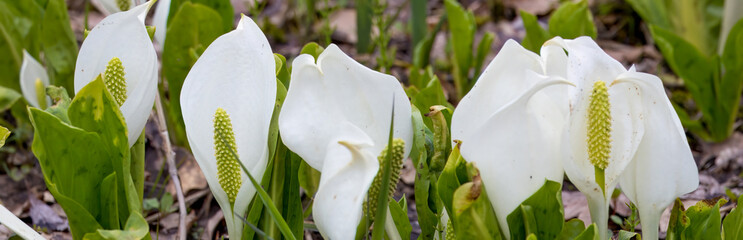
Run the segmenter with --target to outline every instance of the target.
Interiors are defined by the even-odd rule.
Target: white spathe
[[[379,168],[377,157],[388,143],[391,116],[394,107],[394,137],[402,139],[405,143],[405,158],[409,154],[412,144],[413,135],[410,103],[400,83],[392,76],[374,71],[357,62],[345,54],[336,45],[332,44],[318,56],[317,62],[311,55],[304,54],[297,57],[293,62],[290,86],[279,117],[279,126],[282,140],[287,147],[299,155],[312,167],[322,172],[320,183],[313,207],[313,217],[321,234],[329,239],[352,239],[356,232],[356,228],[362,216],[362,204],[372,181]]]
[[[633,202],[637,204],[642,219],[644,239],[657,239],[657,229],[661,211],[681,194],[695,190],[698,184],[698,175],[692,155],[679,120],[668,99],[659,78],[649,74],[636,72],[634,68],[626,69],[620,63],[609,56],[590,37],[580,37],[573,40],[565,40],[557,37],[546,42],[544,46],[559,46],[568,53],[567,64],[567,80],[576,85],[577,91],[572,91],[568,97],[570,104],[570,115],[563,137],[564,159],[563,166],[572,183],[587,196],[593,221],[597,223],[600,233],[605,237],[607,230],[609,196],[621,179],[622,189]],[[587,135],[588,109],[589,98],[595,81],[604,81],[608,88],[611,117],[611,150],[605,174],[606,197],[596,182],[594,168],[588,158]]]
[[[23,52],[23,61],[20,72],[20,86],[23,96],[30,105],[39,109],[39,103],[36,88],[36,80],[39,79],[45,87],[49,85],[49,78],[45,69],[39,62],[24,49]],[[46,106],[51,106],[51,99],[46,95]]]
[[[498,54],[487,67],[471,90],[460,102],[452,117],[452,140],[462,140],[460,152],[465,160],[475,163],[480,171],[482,179],[499,222],[500,227],[508,238],[509,231],[506,219],[522,202],[532,195],[549,180],[561,183],[563,178],[562,161],[554,156],[560,156],[560,139],[567,113],[567,101],[553,96],[567,96],[565,92],[567,85],[563,79],[559,67],[549,68],[543,67],[561,63],[565,57],[564,51],[547,48],[542,50],[542,57],[525,49],[515,41],[508,40]],[[546,77],[547,72],[557,77]]]
[[[167,20],[168,22],[171,0],[158,0],[158,1],[152,22],[155,28],[154,40],[159,44],[161,49],[163,49],[166,37],[167,27]]]
[[[153,2],[151,1],[135,7],[128,11],[116,13],[108,16],[92,29],[81,46],[75,68],[74,83],[75,93],[79,92],[87,84],[104,72],[109,61],[115,57],[120,59],[124,67],[126,83],[126,100],[120,108],[128,129],[128,140],[130,148],[140,135],[150,114],[157,91],[158,62],[156,53],[144,24],[144,19]]]
[[[127,2],[132,9],[138,3],[133,0],[92,0],[91,3],[100,11],[105,15],[108,15],[128,10],[130,9],[121,9],[119,6],[119,2]]]
[[[227,195],[219,183],[215,149],[213,120],[217,108],[222,108],[229,114],[233,127],[237,152],[240,160],[256,179],[262,179],[268,159],[268,134],[275,102],[277,88],[274,56],[267,39],[252,19],[243,15],[236,29],[219,37],[211,43],[191,69],[184,82],[180,98],[187,137],[193,153],[206,178],[212,192],[223,211],[231,239],[241,239],[243,224],[239,217],[246,217],[247,209],[256,192],[246,173],[241,171],[241,184],[234,205],[234,210],[230,205]]]

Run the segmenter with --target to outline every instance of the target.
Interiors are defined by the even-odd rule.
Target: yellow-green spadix
[[[331,44],[315,60],[312,55],[305,54],[298,56],[293,62],[292,79],[279,118],[279,127],[282,140],[287,147],[299,155],[312,167],[322,172],[318,191],[315,196],[313,208],[313,218],[321,234],[330,239],[354,239],[357,226],[363,215],[362,206],[375,176],[380,168],[377,157],[387,145],[390,131],[390,122],[394,104],[394,138],[399,138],[404,144],[402,157],[406,158],[412,146],[412,128],[410,103],[399,82],[392,76],[373,71],[357,62],[345,54],[335,45]]]
[[[256,192],[247,175],[239,165],[238,160],[248,169],[254,178],[261,179],[264,173],[268,159],[268,133],[274,107],[277,88],[274,57],[267,39],[256,24],[248,17],[243,15],[236,29],[221,36],[212,42],[191,69],[184,82],[180,98],[187,136],[193,153],[202,171],[215,198],[223,211],[230,239],[241,239],[244,224],[240,217],[246,217],[248,207]]]
[[[79,92],[84,87],[102,73],[108,89],[120,104],[120,110],[127,124],[129,146],[133,145],[142,132],[151,111],[157,91],[158,62],[155,50],[150,39],[144,24],[144,19],[153,2],[150,1],[123,12],[114,13],[105,18],[92,29],[81,46],[75,68],[74,84],[75,92]]]
[[[567,53],[567,80],[577,86],[568,97],[571,107],[568,121],[566,125],[562,145],[564,150],[563,167],[571,182],[587,196],[592,219],[598,226],[603,239],[607,239],[608,205],[612,193],[619,182],[623,192],[638,206],[643,232],[643,239],[657,239],[660,214],[676,197],[696,189],[698,182],[697,169],[680,122],[666,95],[660,79],[654,75],[636,72],[633,66],[628,70],[620,63],[609,56],[590,37],[582,37],[571,40],[565,40],[558,37],[546,42],[545,46],[563,48]]]

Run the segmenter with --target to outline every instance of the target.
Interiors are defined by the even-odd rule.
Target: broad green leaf
[[[474,71],[475,75],[474,79],[478,79],[479,75],[482,73],[482,69],[483,63],[485,59],[490,52],[492,43],[496,36],[491,32],[485,32],[479,43],[476,51],[475,60],[473,66]],[[474,84],[473,80],[467,88],[471,88]]]
[[[428,160],[430,155],[427,146],[432,146],[432,142],[428,138],[426,133],[427,129],[422,119],[422,115],[416,106],[412,104],[412,123],[414,131],[413,141],[413,145],[410,156],[417,173],[415,179],[414,185],[416,210],[421,230],[421,234],[419,235],[419,239],[433,239],[434,237],[439,220],[439,215],[442,211],[441,202],[439,199],[436,184],[437,183],[436,176],[428,170]]]
[[[224,33],[233,30],[235,20],[234,9],[231,4],[230,0],[172,0],[170,8],[167,28],[170,29],[173,22],[175,22],[174,17],[177,13],[175,12],[180,11],[180,7],[187,2],[195,4],[200,4],[209,8],[217,13],[221,17],[217,19],[222,25],[221,29],[218,28],[214,30]],[[169,33],[166,35],[171,36]]]
[[[669,12],[667,8],[664,3],[664,0],[626,0],[632,7],[647,23],[659,26],[663,28],[671,28],[672,24],[671,24],[669,16]]]
[[[544,185],[536,192],[522,203],[521,206],[513,211],[507,216],[507,220],[510,231],[511,239],[521,239],[525,238],[530,234],[534,234],[540,239],[554,239],[560,234],[564,224],[563,211],[561,197],[561,184],[553,181],[546,180]]]
[[[308,54],[312,55],[316,60],[320,54],[324,51],[324,48],[321,46],[314,42],[312,42],[305,44],[302,48],[299,54]]]
[[[22,95],[18,92],[12,89],[1,86],[0,87],[0,112],[3,112],[7,110],[16,103],[16,101],[22,97]]]
[[[222,19],[218,12],[204,5],[188,2],[184,2],[180,7],[177,12],[171,13],[167,30],[167,37],[164,44],[162,57],[163,71],[163,76],[168,82],[168,94],[169,100],[165,106],[168,110],[169,130],[172,133],[177,144],[182,145],[187,144],[183,120],[181,115],[180,98],[180,92],[183,82],[189,71],[200,55],[206,48],[209,44],[226,31],[221,27]],[[178,0],[170,3],[175,4]],[[175,10],[171,7],[171,11]]]
[[[370,44],[371,44],[372,19],[373,15],[372,2],[371,0],[358,0],[355,5],[356,7],[356,18],[357,40],[357,45],[356,47],[357,53],[366,53],[371,50]]]
[[[457,239],[502,239],[495,214],[489,201],[485,189],[481,184],[479,176],[476,176],[472,182],[464,183],[455,191],[453,199],[453,208],[454,212],[449,215],[453,218],[453,222]]]
[[[20,92],[19,77],[20,68],[23,61],[22,48],[23,50],[22,42],[23,40],[20,34],[17,30],[14,21],[14,16],[4,2],[0,2],[0,50],[3,54],[0,55],[0,86],[6,87]]]
[[[640,234],[633,232],[626,231],[624,230],[620,230],[617,236],[617,240],[626,240],[637,239],[641,239]]]
[[[740,206],[743,206],[743,197],[739,197],[737,203],[736,208],[731,211],[724,219],[722,223],[722,228],[724,236],[724,239],[743,239],[743,208]]]
[[[439,197],[447,211],[450,213],[454,212],[453,205],[454,192],[463,184],[470,181],[467,175],[466,162],[462,157],[459,150],[459,142],[457,145],[453,148],[444,168],[439,177],[437,184]]]
[[[11,133],[7,128],[0,126],[0,147],[4,146],[6,140],[10,134]]]
[[[308,196],[313,196],[317,190],[319,186],[319,181],[321,173],[309,166],[306,162],[302,161],[298,171],[299,185],[304,189]]]
[[[401,239],[410,239],[410,235],[412,231],[412,226],[410,222],[407,214],[406,201],[404,195],[399,202],[395,201],[391,197],[390,199],[389,206],[390,214],[392,218],[397,229]]]
[[[726,124],[725,132],[723,136],[726,138],[732,133],[734,124],[737,116],[740,102],[741,92],[743,88],[743,20],[734,25],[729,33],[721,59],[722,67],[723,68],[719,86],[718,98],[720,102],[718,105],[724,115],[720,117],[720,124]]]
[[[473,59],[472,55],[475,29],[476,25],[474,15],[466,10],[455,0],[444,0],[451,40],[450,40],[454,57],[453,63],[454,67],[454,80],[457,91],[457,98],[460,99],[469,91],[469,71],[473,63]]]
[[[555,239],[562,240],[570,240],[575,238],[579,235],[585,230],[585,226],[582,220],[578,219],[571,219],[568,221],[564,222],[562,229],[560,233]]]
[[[95,80],[91,82],[80,90],[70,104],[68,111],[68,115],[71,125],[96,134],[100,137],[103,149],[107,151],[109,155],[108,160],[116,173],[119,189],[118,198],[120,222],[126,222],[130,211],[141,209],[141,200],[132,181],[131,172],[130,151],[127,138],[127,129],[125,121],[119,109],[119,106],[108,91],[99,75]]]
[[[680,199],[677,198],[674,203],[673,207],[671,209],[671,213],[667,230],[667,234],[666,239],[671,240],[684,239],[684,231],[688,228],[690,224],[690,220],[685,211],[684,206]]]
[[[43,18],[41,28],[41,43],[43,51],[47,61],[47,70],[52,78],[52,84],[66,88],[69,94],[72,94],[73,86],[73,77],[78,49],[77,41],[72,31],[66,5],[64,0],[49,0]]]
[[[595,223],[590,225],[583,231],[583,232],[573,239],[576,240],[600,240],[600,236],[598,228],[597,228]]]
[[[96,240],[100,239],[115,240],[137,240],[145,238],[149,233],[149,227],[146,221],[141,214],[136,212],[132,212],[127,221],[125,226],[123,230],[105,230],[99,229],[97,232],[93,233],[86,234],[84,238],[86,240]]]
[[[433,106],[437,105],[441,105],[449,109],[453,109],[453,105],[447,101],[444,91],[438,78],[433,72],[432,68],[429,66],[426,70],[421,76],[421,81],[428,81],[421,90],[412,97],[411,102],[419,109],[429,110]],[[429,129],[434,129],[432,118],[423,118],[424,122]],[[451,111],[446,111],[445,114],[450,112]]]
[[[412,0],[410,9],[411,13],[411,16],[409,24],[411,29],[412,41],[412,46],[417,46],[426,36],[428,31],[427,26],[426,20],[427,14],[427,0]]]
[[[291,70],[287,64],[286,59],[283,55],[275,53],[274,55],[276,60],[276,65],[277,69],[276,74],[277,74],[277,78],[283,85],[284,86],[289,86],[290,80],[290,74]]]
[[[569,40],[581,36],[590,36],[595,39],[597,36],[596,28],[593,22],[593,17],[588,6],[588,2],[584,0],[579,2],[572,2],[566,1],[553,13],[549,21],[549,33],[553,36],[559,36]]]
[[[118,188],[117,184],[116,173],[114,172],[105,177],[101,183],[101,190],[100,194],[101,202],[101,218],[100,223],[104,229],[116,229],[120,228],[120,221],[118,213]]]
[[[704,200],[699,202],[695,205],[686,210],[686,214],[689,218],[689,227],[684,232],[685,239],[701,239],[710,240],[721,239],[721,218],[719,208],[726,203],[726,200],[722,198],[718,200],[713,199],[711,200]]]
[[[65,211],[69,221],[70,229],[74,239],[81,239],[85,233],[89,233],[101,228],[98,222],[102,216],[100,211],[101,203],[100,195],[101,191],[101,182],[109,175],[114,172],[110,159],[111,157],[100,137],[96,134],[64,123],[58,118],[51,114],[35,108],[30,108],[29,113],[35,130],[32,149],[40,164],[47,186],[52,194]],[[80,146],[74,149],[68,146]]]
[[[726,138],[728,134],[722,134],[729,129],[727,122],[728,117],[723,117],[722,123],[718,122],[718,105],[715,83],[719,75],[717,64],[714,60],[705,56],[700,52],[690,43],[681,38],[673,32],[651,25],[650,30],[658,46],[672,70],[678,74],[684,81],[685,86],[689,91],[703,115],[703,121],[706,123],[712,139],[707,140],[721,141]]]
[[[537,17],[525,11],[521,10],[520,13],[521,18],[522,18],[526,34],[522,42],[522,46],[527,49],[538,54],[543,44],[552,37],[547,30],[544,29],[540,26]]]

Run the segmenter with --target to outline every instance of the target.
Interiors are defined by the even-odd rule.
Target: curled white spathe
[[[549,180],[561,183],[563,176],[562,163],[560,159],[560,138],[567,114],[566,100],[554,96],[565,96],[566,85],[554,85],[567,83],[559,75],[559,71],[544,67],[546,62],[553,66],[559,64],[565,58],[563,50],[542,49],[542,57],[525,49],[513,40],[508,40],[498,54],[486,68],[472,89],[460,102],[452,117],[452,139],[462,140],[460,152],[465,160],[475,163],[479,170],[485,187],[501,228],[508,238],[509,232],[506,217]],[[548,77],[547,73],[557,76]]]
[[[246,217],[248,207],[256,192],[246,173],[241,171],[242,182],[234,203],[234,209],[230,204],[228,197],[219,182],[215,151],[213,119],[217,108],[223,108],[229,115],[232,123],[237,153],[240,160],[256,179],[262,179],[268,159],[268,134],[275,102],[277,88],[274,56],[267,39],[252,19],[243,15],[236,29],[219,37],[210,44],[191,69],[184,82],[180,98],[187,137],[193,153],[208,182],[209,187],[223,211],[231,239],[240,239],[244,225],[240,217]]]
[[[75,67],[74,86],[76,93],[100,74],[104,72],[109,61],[115,57],[120,59],[124,67],[126,83],[126,100],[120,108],[127,125],[129,146],[131,147],[140,135],[150,114],[157,91],[158,62],[156,53],[144,24],[144,19],[153,2],[151,1],[135,7],[130,10],[109,15],[91,30],[81,47]]]
[[[36,81],[37,79],[41,81],[44,87],[49,86],[49,78],[45,69],[39,62],[24,49],[23,52],[23,61],[20,72],[20,86],[23,96],[30,105],[39,108],[39,103],[36,88]],[[51,106],[51,99],[47,96],[45,96],[46,102],[46,106]]]
[[[410,152],[413,138],[410,103],[399,82],[392,76],[374,71],[360,64],[345,54],[336,45],[332,44],[318,56],[317,61],[310,55],[304,54],[297,57],[293,62],[290,86],[279,117],[279,126],[282,140],[287,147],[299,155],[312,167],[322,172],[320,183],[313,207],[313,217],[322,235],[331,239],[352,239],[362,215],[362,204],[372,181],[379,168],[377,157],[386,146],[390,131],[390,122],[394,104],[394,137],[405,140],[405,157]]]

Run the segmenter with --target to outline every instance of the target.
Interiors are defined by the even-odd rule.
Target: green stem
[[[143,130],[140,136],[130,150],[131,156],[131,166],[130,171],[133,182],[136,189],[137,194],[140,200],[143,199],[144,180],[145,158],[145,134]]]
[[[600,198],[596,198],[589,196],[587,193],[586,196],[588,202],[591,215],[592,222],[595,223],[598,228],[600,237],[599,239],[604,240],[608,239],[608,230],[609,210],[609,206],[608,202],[604,197]]]
[[[606,198],[605,179],[605,170],[598,167],[594,166],[595,174],[595,180],[597,184],[598,184],[601,190],[604,197],[605,198]]]

